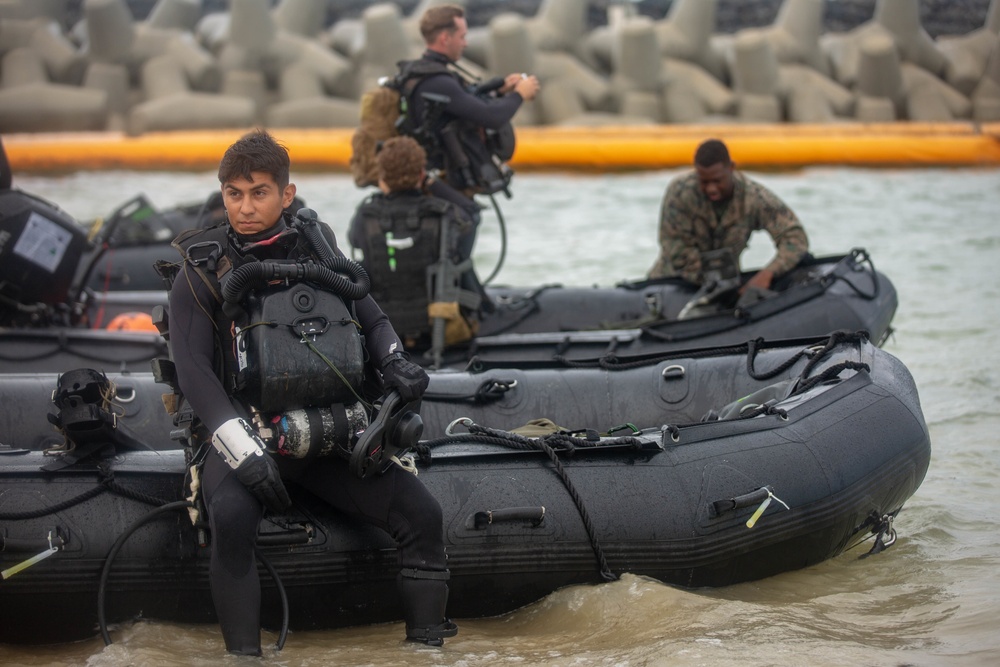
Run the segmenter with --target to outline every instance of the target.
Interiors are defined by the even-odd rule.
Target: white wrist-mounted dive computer
[[[214,433],[212,437],[212,444],[223,456],[227,464],[234,470],[250,456],[265,456],[265,450],[261,442],[248,423],[241,418],[233,418],[222,424]]]

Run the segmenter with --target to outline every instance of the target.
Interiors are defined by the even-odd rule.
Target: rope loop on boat
[[[17,512],[6,512],[0,513],[0,521],[11,521],[35,519],[50,515],[67,509],[76,505],[87,501],[109,490],[106,486],[98,485],[75,497],[50,506],[33,510]]]
[[[879,277],[872,260],[867,250],[860,248],[853,248],[849,256],[855,265],[855,270],[860,270],[860,264],[867,264],[871,272],[873,287],[872,293],[866,293],[859,288],[852,282],[842,275],[837,272],[834,276],[834,280],[838,280],[843,282],[862,299],[869,300],[873,300],[880,294],[880,284]]]
[[[788,411],[777,404],[781,401],[807,392],[818,386],[839,378],[840,374],[846,370],[870,373],[871,369],[868,363],[848,360],[832,364],[813,377],[809,377],[815,366],[833,349],[844,342],[855,342],[868,336],[866,331],[852,332],[838,331],[832,333],[825,344],[802,349],[781,365],[777,371],[784,371],[804,356],[810,359],[795,381],[790,391],[784,399],[774,398],[760,404],[748,403],[735,415],[720,420],[714,410],[711,417],[707,415],[701,421],[684,424],[666,424],[661,427],[661,443],[668,445],[668,436],[673,443],[679,443],[681,429],[710,422],[738,421],[763,416],[777,416],[783,421],[789,421]],[[763,339],[750,340],[750,352],[747,359],[748,370],[753,377],[760,379],[771,378],[774,372],[755,374],[753,370],[753,361],[757,346]]]
[[[634,360],[625,360],[612,352],[607,352],[599,358],[590,360],[578,361],[571,360],[560,354],[553,355],[552,360],[568,368],[599,368],[610,371],[620,371],[646,367],[668,360],[680,358],[694,359],[746,353],[748,349],[748,343],[697,350],[680,350]]]
[[[154,506],[162,506],[170,502],[150,495],[134,489],[127,488],[114,481],[113,472],[101,468],[101,478],[96,486],[74,497],[49,506],[27,511],[0,513],[0,520],[6,521],[27,520],[35,519],[57,513],[88,501],[106,492],[110,492],[142,503]]]
[[[747,372],[752,379],[759,380],[767,380],[784,373],[803,357],[810,358],[800,375],[801,378],[808,378],[814,367],[833,349],[844,343],[853,343],[863,340],[869,340],[870,334],[866,331],[851,331],[839,330],[831,333],[823,344],[801,349],[772,370],[764,372],[757,372],[755,365],[757,355],[765,341],[759,337],[748,342],[747,357]]]
[[[594,446],[592,441],[577,439],[565,434],[558,433],[538,438],[529,438],[516,434],[480,426],[473,423],[468,427],[471,433],[481,432],[495,437],[508,438],[519,446],[542,450],[553,464],[554,469],[573,501],[582,520],[600,569],[601,577],[606,581],[614,581],[619,578],[611,571],[601,546],[596,536],[596,531],[582,498],[577,491],[556,452],[549,442],[557,442],[569,453],[573,452],[577,446]],[[626,437],[615,440],[636,439]]]
[[[115,481],[113,471],[109,471],[105,477],[101,480],[101,484],[107,488],[111,492],[126,498],[145,504],[153,506],[163,506],[168,504],[173,501],[164,500],[138,490],[125,487]]]
[[[812,388],[833,378],[839,377],[840,373],[844,370],[864,371],[870,373],[871,369],[868,363],[845,360],[845,361],[835,364],[825,369],[819,374],[813,377],[802,380],[796,387],[792,393],[794,395],[804,393]]]
[[[496,335],[504,333],[514,328],[523,321],[535,313],[540,311],[541,307],[537,297],[550,289],[557,289],[562,286],[558,284],[545,284],[520,297],[505,296],[495,299],[498,305],[502,306],[507,313],[518,313],[510,321],[494,330],[490,331],[490,335]]]

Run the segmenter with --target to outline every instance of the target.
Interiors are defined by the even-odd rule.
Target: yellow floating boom
[[[572,127],[526,127],[517,129],[517,148],[511,165],[524,170],[598,171],[647,170],[690,165],[696,145],[708,137],[726,140],[734,160],[743,168],[790,168],[817,165],[838,165],[880,167],[967,166],[1000,166],[1000,123],[979,124],[968,122],[936,123],[903,123],[875,124],[810,124],[684,125]],[[3,140],[14,174],[117,169],[146,170],[191,170],[214,169],[226,148],[246,130],[221,130],[154,133],[133,137],[118,133],[58,133],[5,135]],[[322,129],[271,129],[272,133],[289,149],[294,169],[347,170],[352,128]]]

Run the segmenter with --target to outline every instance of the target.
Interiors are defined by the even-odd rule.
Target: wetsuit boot
[[[449,571],[435,571],[404,568],[400,573],[397,580],[403,608],[407,640],[425,643],[430,646],[442,646],[445,638],[455,636],[458,630],[457,625],[445,616],[448,594],[447,580],[451,577]]]

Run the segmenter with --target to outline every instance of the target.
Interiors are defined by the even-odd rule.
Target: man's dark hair
[[[264,172],[272,175],[279,188],[286,188],[290,179],[290,162],[287,149],[276,141],[266,130],[258,129],[243,136],[227,149],[220,163],[218,174],[219,182],[224,184],[240,177],[250,181],[252,172]]]
[[[715,139],[710,139],[703,142],[696,150],[694,161],[695,165],[702,167],[709,167],[716,164],[722,164],[727,165],[731,164],[731,159],[727,147],[721,140]]]
[[[376,156],[376,160],[380,179],[384,181],[390,192],[395,192],[420,188],[424,166],[426,162],[426,152],[413,137],[400,136],[387,139],[382,145]]]
[[[466,14],[461,6],[449,4],[431,7],[424,12],[419,23],[420,32],[427,45],[435,41],[439,33],[446,30],[451,31],[456,29],[455,18],[463,18]]]

